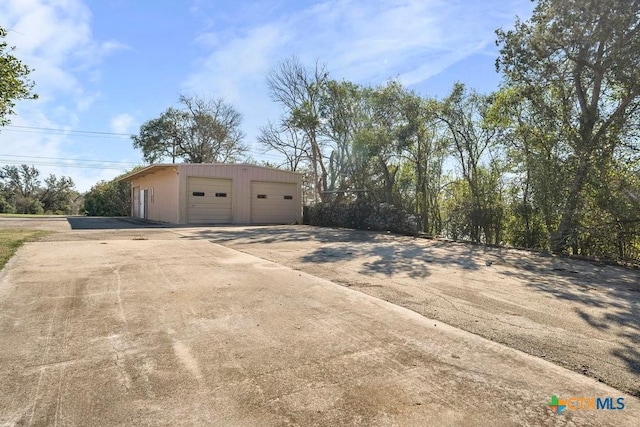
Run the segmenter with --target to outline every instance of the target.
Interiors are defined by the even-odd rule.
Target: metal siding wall
[[[186,224],[186,202],[187,180],[188,176],[232,179],[232,220],[234,224],[250,224],[251,206],[251,181],[258,181],[292,183],[298,184],[299,192],[301,197],[301,175],[291,172],[265,168],[251,165],[241,164],[179,164],[178,194],[179,193],[177,210],[179,215],[176,222]],[[301,204],[300,206],[298,222],[301,222]]]
[[[141,190],[148,189],[149,193],[147,219],[151,220],[174,223],[178,222],[177,213],[177,197],[178,193],[176,173],[169,168],[168,170],[162,170],[135,180],[131,183],[132,187],[139,186]],[[153,187],[153,202],[151,198],[151,190]]]
[[[187,201],[187,174],[183,166],[185,165],[179,165],[178,168],[178,196],[177,194],[178,204],[177,208],[178,216],[177,223],[182,224],[187,224],[187,217],[186,213],[187,207],[186,205]]]
[[[236,209],[233,222],[237,224],[250,222],[250,179],[252,168],[245,166],[239,166],[232,169],[235,171],[234,184],[234,191],[236,198]]]

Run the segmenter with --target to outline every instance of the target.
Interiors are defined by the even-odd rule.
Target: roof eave
[[[144,168],[130,173],[117,179],[118,182],[122,181],[126,182],[130,182],[137,178],[140,178],[158,171],[170,168],[172,167],[177,168],[178,164],[153,164],[155,165],[150,165]]]

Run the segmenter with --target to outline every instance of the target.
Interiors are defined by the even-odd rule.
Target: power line
[[[52,131],[64,133],[75,133],[90,134],[103,135],[122,136],[131,137],[133,134],[97,131],[77,130],[54,128],[37,127],[29,126],[8,125],[5,127],[20,129],[40,130],[45,131]]]
[[[4,131],[50,135],[82,137],[127,140],[133,135],[131,134],[110,132],[53,128],[30,126],[10,125],[5,125]],[[71,159],[50,157],[30,156],[18,156],[14,155],[0,154],[0,156],[26,158],[54,160],[88,162],[94,162],[94,160]],[[285,158],[278,153],[270,152],[252,152],[253,156],[265,158],[275,161],[281,161]],[[126,162],[105,162],[96,160],[95,162],[106,163],[114,163],[125,164],[134,166],[138,163]]]
[[[20,155],[4,154],[0,153],[0,157],[13,157],[18,159],[57,160],[71,162],[69,161],[78,162],[93,163],[106,164],[104,163],[113,164],[121,164],[127,166],[135,166],[139,164],[139,162],[111,161],[113,160],[84,159],[64,157],[31,156],[27,155]],[[256,153],[255,155],[258,157],[264,157],[271,158],[275,160],[283,160],[285,159],[283,155],[280,155],[268,153]]]
[[[10,157],[31,159],[35,159],[58,160],[67,161],[82,162],[99,163],[120,164],[134,166],[139,163],[133,162],[114,161],[108,160],[92,160],[88,159],[66,158],[54,157],[36,156],[18,155],[4,154],[0,154],[0,157]]]
[[[12,132],[29,133],[49,135],[57,135],[72,134],[69,136],[98,138],[123,140],[127,140],[134,135],[130,134],[99,131],[77,130],[28,126],[10,125],[5,125],[4,130]],[[283,160],[284,156],[269,150],[272,152],[253,152],[251,154],[257,157],[263,157],[270,158],[273,160]],[[56,159],[60,161],[64,159]],[[29,157],[27,156],[19,156],[22,157]]]
[[[63,164],[51,162],[26,162],[31,165],[36,166],[48,166],[62,168],[75,168],[98,169],[104,169],[119,170],[124,171],[130,169],[130,167],[124,166],[115,166],[104,165],[97,164],[95,165]],[[0,159],[0,163],[16,165],[22,164],[26,163],[23,161],[16,160],[10,159]]]
[[[69,134],[59,133],[44,131],[31,130],[11,129],[5,129],[2,131],[9,132],[22,133],[42,135],[63,136],[73,137],[78,138],[85,138],[106,139],[123,141],[130,142],[129,139],[122,136],[97,135],[85,134]]]
[[[6,28],[7,32],[13,32],[22,36],[26,36],[26,35],[22,33],[11,28]]]

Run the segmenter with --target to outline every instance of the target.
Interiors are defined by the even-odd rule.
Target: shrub
[[[332,227],[341,227],[357,229],[381,231],[388,231],[400,234],[411,235],[417,234],[418,219],[393,205],[384,203],[379,204],[368,202],[356,202],[347,203],[324,203],[307,207],[309,225]]]

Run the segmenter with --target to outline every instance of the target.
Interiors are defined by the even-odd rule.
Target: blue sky
[[[270,68],[291,55],[297,55],[303,63],[324,62],[333,78],[374,85],[396,78],[422,95],[445,97],[456,80],[485,93],[497,88],[500,78],[493,67],[497,53],[494,30],[512,26],[516,17],[529,18],[534,5],[528,0],[359,0],[296,1],[292,0],[251,1],[197,0],[170,1],[96,0],[3,0],[0,4],[0,24],[9,30],[8,43],[16,47],[14,54],[35,69],[32,75],[40,100],[20,102],[11,125],[0,130],[0,163],[32,163],[45,175],[52,173],[72,176],[79,191],[86,191],[100,179],[110,179],[143,160],[127,136],[87,133],[77,131],[135,134],[141,124],[176,104],[179,94],[219,97],[234,105],[244,116],[243,128],[253,159],[278,161],[274,154],[263,154],[254,142],[259,127],[277,119],[281,109],[268,98],[266,76]]]

